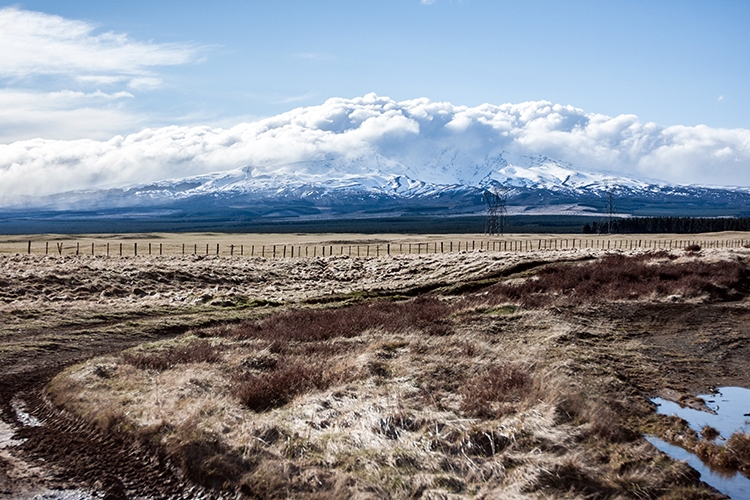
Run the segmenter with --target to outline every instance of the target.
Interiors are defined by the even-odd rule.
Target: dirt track
[[[141,342],[142,338],[122,336],[118,338],[95,339],[78,345],[75,350],[58,349],[14,364],[10,370],[4,369],[0,375],[0,399],[3,420],[18,430],[12,439],[25,442],[0,458],[3,467],[0,471],[0,496],[16,498],[43,493],[47,490],[96,490],[106,494],[105,498],[131,498],[135,496],[146,496],[150,498],[201,498],[200,490],[182,481],[174,468],[162,460],[157,452],[127,436],[116,438],[102,433],[93,426],[68,413],[62,412],[50,405],[45,395],[45,386],[53,376],[66,366],[103,353],[117,351]],[[25,418],[24,411],[31,417]]]

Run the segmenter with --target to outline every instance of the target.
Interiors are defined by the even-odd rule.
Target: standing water
[[[736,432],[750,433],[750,389],[735,387],[724,387],[718,389],[716,393],[697,396],[705,401],[706,405],[711,412],[697,410],[681,406],[673,402],[658,397],[651,400],[658,405],[657,414],[675,415],[685,420],[693,430],[699,432],[707,425],[719,431],[718,444],[727,439]],[[675,446],[655,437],[650,436],[646,439],[659,450],[678,460],[684,460],[701,474],[701,479],[722,493],[736,500],[750,500],[750,480],[739,473],[729,473],[714,470],[702,462],[699,457],[679,447]]]

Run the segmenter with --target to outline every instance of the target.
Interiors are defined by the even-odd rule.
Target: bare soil
[[[556,263],[574,265],[600,258],[602,252],[551,251],[526,254],[475,252],[460,254],[360,258],[334,257],[294,260],[169,257],[136,258],[0,256],[0,417],[13,432],[8,445],[0,448],[0,498],[24,498],[53,490],[78,490],[110,498],[232,498],[239,490],[194,478],[158,434],[139,433],[137,418],[115,432],[81,404],[53,404],[47,387],[58,374],[92,377],[83,387],[93,390],[96,366],[114,362],[115,370],[132,370],[120,357],[122,350],[157,340],[159,346],[182,345],[199,335],[226,349],[222,359],[231,360],[240,347],[227,332],[239,325],[299,309],[344,308],[379,298],[404,300],[428,296],[451,304],[475,301],[450,317],[452,332],[424,337],[424,331],[367,333],[353,339],[366,372],[292,398],[278,409],[256,413],[257,421],[292,438],[282,417],[346,399],[351,392],[370,386],[373,395],[397,392],[412,371],[427,366],[437,371],[420,382],[437,384],[430,389],[444,404],[404,396],[402,413],[388,404],[375,421],[380,441],[399,444],[388,433],[416,437],[428,428],[410,429],[398,416],[449,413],[472,422],[454,426],[459,434],[473,427],[508,424],[504,419],[524,417],[539,427],[500,460],[481,454],[470,458],[491,472],[495,462],[507,470],[493,479],[468,479],[460,468],[422,477],[424,483],[368,491],[377,475],[361,474],[356,467],[346,473],[322,462],[313,465],[303,456],[278,455],[281,440],[261,450],[271,456],[266,474],[298,468],[318,473],[320,494],[399,497],[403,494],[448,498],[479,494],[491,499],[509,493],[508,470],[526,471],[511,484],[514,497],[627,498],[721,498],[686,469],[664,457],[639,437],[645,430],[658,434],[668,425],[656,417],[648,398],[660,395],[679,400],[723,384],[750,387],[750,305],[744,283],[728,297],[681,294],[641,296],[630,300],[570,301],[564,295],[540,307],[525,307],[505,299],[487,303],[492,285],[533,279],[533,272]],[[462,405],[461,384],[483,374],[470,366],[490,366],[482,350],[496,355],[495,361],[522,361],[535,381],[557,372],[582,398],[612,404],[622,436],[592,435],[597,419],[588,414],[571,423],[558,421],[564,398],[502,415],[478,416]],[[747,263],[747,250],[715,250],[677,258]],[[378,465],[392,476],[421,477],[414,464]],[[625,478],[654,486],[640,496],[616,481]],[[425,345],[444,353],[422,366]],[[130,374],[154,378],[146,367]],[[314,497],[315,489],[297,492],[298,497]],[[608,481],[591,480],[606,472]],[[543,455],[531,461],[528,453]],[[321,426],[318,416],[308,420]],[[682,493],[668,497],[675,487]]]

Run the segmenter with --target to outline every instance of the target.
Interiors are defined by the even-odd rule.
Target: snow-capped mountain
[[[225,219],[326,218],[389,216],[405,214],[440,215],[483,214],[484,192],[497,188],[506,193],[509,214],[595,214],[605,211],[611,193],[618,213],[641,215],[685,215],[726,216],[750,214],[750,189],[706,187],[643,179],[643,171],[654,175],[742,168],[749,131],[713,131],[702,128],[661,128],[654,124],[642,124],[631,114],[613,118],[543,101],[469,107],[418,99],[400,102],[372,94],[352,99],[332,98],[321,105],[295,109],[277,116],[224,129],[205,127],[166,127],[100,141],[26,141],[0,147],[0,218],[39,217],[132,217],[174,217],[187,221],[196,214]]]
[[[91,211],[114,210],[124,214],[133,211],[156,210],[187,213],[220,211],[230,217],[233,211],[251,218],[288,217],[355,217],[379,215],[419,214],[442,215],[481,214],[485,209],[483,195],[488,190],[498,189],[506,194],[509,213],[560,214],[577,215],[602,213],[606,208],[610,192],[615,198],[617,211],[624,214],[670,213],[696,215],[731,215],[750,209],[750,192],[692,186],[678,186],[603,173],[577,170],[570,164],[542,156],[512,155],[506,152],[473,164],[462,157],[460,151],[443,150],[417,167],[389,159],[377,153],[350,157],[331,155],[320,159],[276,165],[249,166],[227,171],[133,185],[114,189],[69,192],[46,197],[36,207],[56,211]]]

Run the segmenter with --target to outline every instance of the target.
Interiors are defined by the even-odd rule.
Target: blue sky
[[[750,149],[745,133],[750,127],[750,2],[743,0],[661,0],[620,2],[585,0],[552,1],[450,0],[207,1],[30,0],[12,3],[0,1],[0,146],[32,139],[106,141],[112,137],[170,125],[230,128],[304,106],[320,105],[332,97],[357,98],[372,92],[399,102],[422,97],[463,106],[548,101],[607,116],[635,115],[639,124],[663,127],[707,125],[711,129],[742,129],[738,137],[715,142],[724,158],[736,153],[737,166],[749,171]],[[707,182],[711,177],[680,173],[674,165],[661,178],[678,182]],[[0,151],[0,169],[21,161]],[[733,176],[729,170],[716,183],[730,183]],[[738,181],[750,185],[750,173]]]
[[[233,120],[269,116],[302,105],[318,104],[330,97],[354,97],[373,92],[400,100],[420,97],[466,105],[547,100],[613,116],[629,112],[664,126],[677,124],[750,129],[750,1],[534,1],[514,2],[469,0],[461,1],[436,0],[430,4],[419,0],[335,1],[138,1],[89,1],[61,2],[57,0],[4,4],[96,25],[95,33],[114,32],[142,42],[182,44],[195,50],[189,63],[150,68],[164,81],[160,87],[135,93],[126,106],[135,113],[149,115],[155,124],[178,122],[227,124]],[[114,92],[117,85],[81,85],[39,77],[2,83],[8,87]]]

